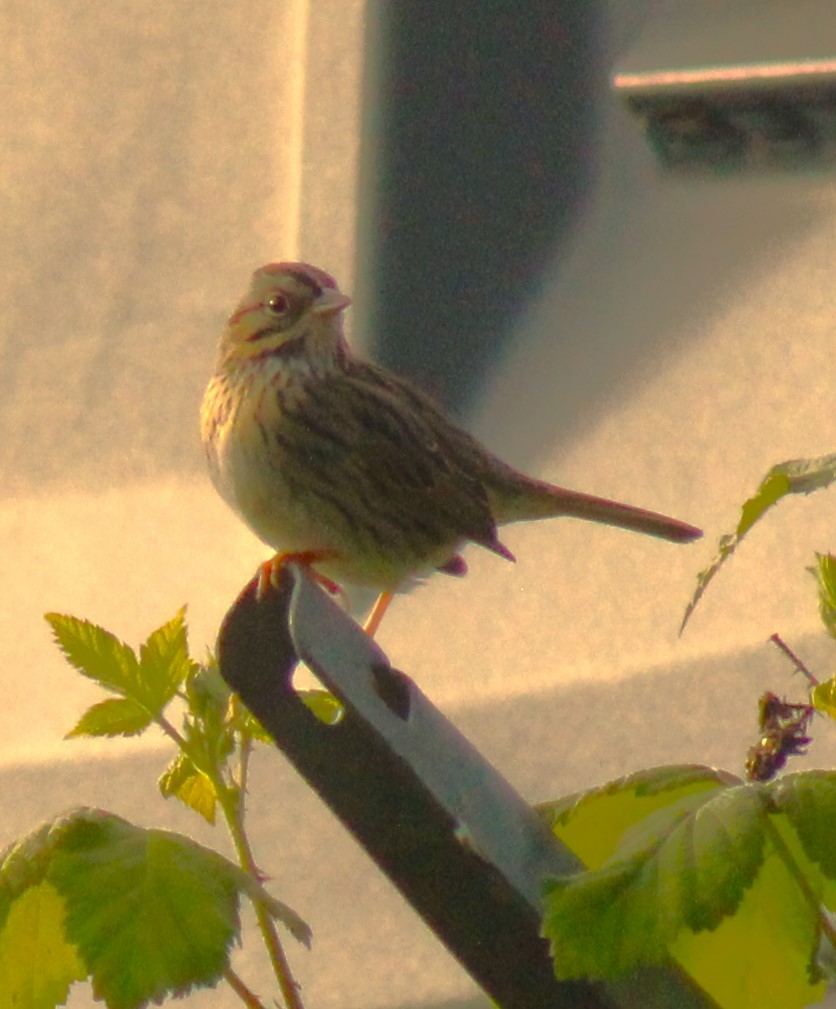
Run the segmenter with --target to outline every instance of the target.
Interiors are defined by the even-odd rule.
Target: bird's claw
[[[301,551],[281,553],[277,554],[269,560],[260,565],[256,593],[257,600],[262,601],[272,589],[277,589],[282,571],[288,564],[295,564],[304,568],[313,580],[324,587],[329,594],[342,597],[344,593],[343,589],[334,581],[316,570],[313,565],[328,558],[328,554],[316,551]]]

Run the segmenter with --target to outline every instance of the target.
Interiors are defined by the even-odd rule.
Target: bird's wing
[[[289,413],[305,428],[309,470],[315,466],[331,495],[338,489],[354,502],[355,522],[361,515],[368,534],[391,550],[401,542],[408,551],[429,554],[457,541],[471,540],[505,556],[511,556],[499,541],[483,483],[449,436],[451,424],[430,399],[392,374],[367,363],[352,362],[346,370],[311,384]]]

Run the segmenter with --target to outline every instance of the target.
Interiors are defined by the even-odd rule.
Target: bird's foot
[[[256,598],[260,601],[264,599],[270,590],[278,587],[280,576],[285,567],[290,564],[295,564],[305,569],[306,573],[316,582],[321,585],[332,595],[344,597],[344,592],[340,586],[331,579],[317,571],[314,566],[318,562],[329,559],[331,555],[321,551],[301,551],[276,554],[273,558],[260,565],[256,593]]]
[[[338,597],[345,610],[349,610],[348,597],[340,585],[314,568],[316,563],[331,559],[333,555],[323,551],[300,551],[277,554],[260,566],[256,591],[256,598],[259,602],[266,597],[270,590],[278,588],[281,573],[288,564],[295,564],[305,569],[306,573],[332,595]],[[372,638],[375,634],[394,596],[392,591],[383,591],[377,599],[363,627],[364,631]]]

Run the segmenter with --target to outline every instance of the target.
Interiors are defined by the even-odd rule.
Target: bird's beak
[[[321,293],[317,296],[312,306],[312,310],[315,314],[322,315],[331,315],[342,311],[351,304],[351,298],[334,288],[324,288]]]

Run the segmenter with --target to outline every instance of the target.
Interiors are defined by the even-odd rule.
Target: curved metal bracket
[[[277,745],[484,990],[504,1009],[601,1009],[636,1005],[646,1009],[705,1009],[709,1002],[684,975],[674,970],[647,971],[616,985],[556,981],[540,927],[542,880],[549,875],[570,873],[582,868],[574,856],[557,842],[533,809],[430,702],[409,677],[391,666],[385,654],[319,587],[292,565],[283,572],[278,590],[260,602],[256,597],[256,579],[249,583],[223,621],[217,652],[223,676],[276,741]],[[305,705],[291,683],[293,671],[301,658],[341,703],[345,712],[336,724],[326,725]]]

